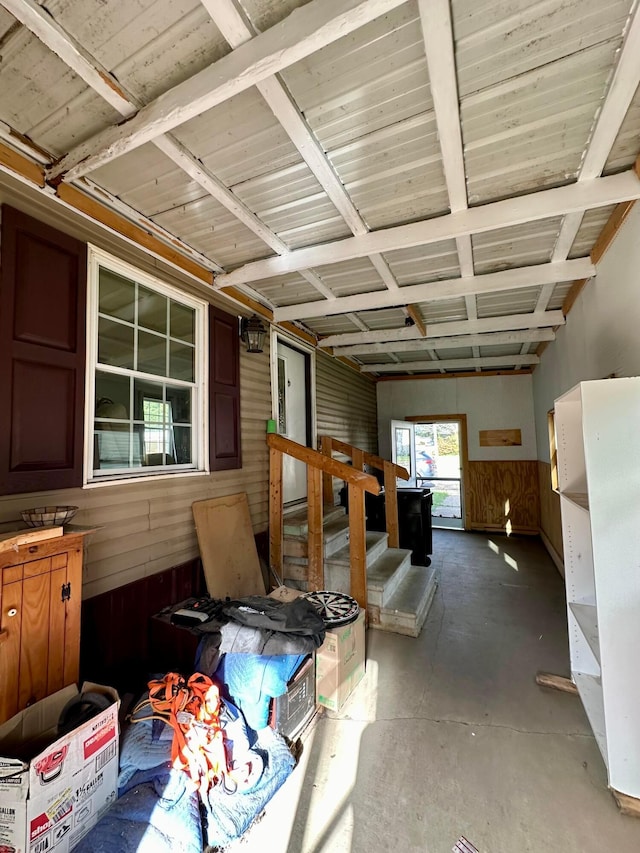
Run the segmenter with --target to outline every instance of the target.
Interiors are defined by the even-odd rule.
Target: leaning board
[[[218,598],[230,597],[235,598],[251,595],[265,595],[265,587],[256,549],[246,492],[218,498],[194,502],[192,508],[208,593],[211,597]]]

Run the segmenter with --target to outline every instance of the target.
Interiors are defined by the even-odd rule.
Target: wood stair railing
[[[362,472],[365,464],[384,472],[385,504],[386,530],[388,537],[388,547],[393,548],[399,548],[399,532],[396,479],[410,480],[410,474],[405,468],[340,440],[325,435],[321,437],[321,452],[328,457],[332,457],[333,452],[341,453],[352,460],[352,468]],[[333,503],[333,497],[332,474],[327,471],[324,475],[324,499],[327,504]],[[351,503],[349,503],[349,512],[351,512]]]
[[[277,434],[269,433],[267,437],[270,457],[270,493],[269,506],[270,564],[279,578],[283,578],[283,538],[284,522],[282,485],[283,455],[288,455],[307,464],[308,532],[308,579],[309,589],[319,590],[324,588],[323,493],[323,477],[337,477],[348,483],[349,499],[350,566],[350,593],[365,610],[367,605],[365,504],[364,491],[379,495],[380,486],[376,478],[320,452],[292,441]]]

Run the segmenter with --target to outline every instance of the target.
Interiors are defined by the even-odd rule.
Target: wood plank
[[[0,142],[0,166],[11,172],[21,176],[30,182],[40,187],[45,187],[44,170],[42,167],[4,143]]]
[[[578,297],[590,279],[588,278],[584,278],[574,281],[571,287],[567,293],[563,302],[562,309],[565,316],[570,312]],[[545,344],[541,344],[541,346],[545,346]]]
[[[224,102],[288,67],[400,5],[402,0],[315,0],[250,41],[163,93],[123,124],[108,128],[75,147],[50,171],[49,179],[55,180],[65,176],[68,181],[86,174]]]
[[[18,697],[19,709],[43,698],[47,695],[47,673],[49,642],[48,632],[44,626],[49,625],[49,607],[51,592],[51,575],[48,573],[23,580],[22,619],[22,640],[20,646],[20,679]]]
[[[537,532],[539,528],[539,502],[537,460],[506,460],[504,461],[473,461],[468,463],[468,506],[470,526],[480,529],[493,529],[506,531],[517,530]]]
[[[131,241],[209,285],[213,284],[213,273],[171,247],[152,234],[145,231],[141,228],[74,187],[62,183],[56,188],[56,196],[75,210],[79,211]]]
[[[352,461],[352,465],[354,469],[360,471],[364,471],[365,457],[364,451],[358,448],[354,447],[351,455]]]
[[[282,452],[270,446],[269,451],[269,550],[270,566],[276,573],[281,583],[283,576],[283,492],[282,488],[283,466]]]
[[[622,815],[640,818],[640,799],[624,794],[613,789],[611,789],[614,798]]]
[[[260,568],[246,492],[194,502],[192,508],[203,567],[209,595],[215,598],[235,598],[265,593],[264,581]]]
[[[442,369],[448,369],[486,367],[494,367],[514,365],[535,365],[539,363],[539,358],[535,354],[529,355],[492,356],[475,358],[445,359],[431,362],[422,361],[394,363],[366,364],[362,366],[362,371],[366,373],[372,372],[379,373],[391,373],[401,370],[405,371],[416,370],[426,370],[431,369],[436,372]]]
[[[425,342],[430,342],[434,338],[459,335],[464,336],[475,333],[488,333],[545,327],[554,327],[564,324],[565,319],[561,310],[541,311],[474,320],[452,321],[427,325]],[[354,345],[393,341],[420,341],[416,327],[403,327],[396,329],[389,329],[347,333],[329,336],[321,339],[318,344],[321,348],[332,347],[339,349]]]
[[[581,277],[589,277],[595,273],[595,267],[589,258],[579,258],[571,260],[539,264],[464,277],[459,277],[404,286],[397,291],[383,290],[311,302],[294,304],[274,309],[275,322],[329,316],[363,310],[404,305],[408,302],[429,302],[471,295],[510,291],[552,283],[568,281]],[[291,251],[287,258],[296,253]]]
[[[399,521],[398,516],[397,493],[396,473],[394,464],[390,462],[385,462],[383,466],[384,475],[386,528],[388,535],[388,547],[393,548],[399,548]]]
[[[350,557],[350,595],[357,600],[360,607],[366,610],[367,602],[366,553],[366,537],[364,492],[352,483],[348,485],[349,504]]]
[[[16,551],[19,547],[46,540],[61,537],[63,534],[63,526],[52,526],[54,527],[30,528],[26,528],[19,530],[0,532],[0,552],[11,550]]]
[[[383,472],[385,464],[391,464],[395,472],[395,477],[407,480],[411,479],[408,471],[403,467],[390,462],[375,454],[364,451],[364,462],[370,466]],[[333,450],[342,453],[347,456],[351,457],[353,450],[357,449],[352,445],[335,438],[327,436]]]
[[[276,434],[267,434],[267,442],[269,446],[298,459],[308,465],[312,465],[334,476],[373,494],[379,494],[380,490],[379,484],[375,477],[361,472],[355,471],[352,467],[304,446]]]
[[[576,695],[578,695],[578,690],[575,684],[570,678],[546,672],[539,671],[536,675],[535,680],[538,685],[552,689]]]
[[[362,235],[294,250],[285,256],[250,262],[229,273],[218,276],[217,283],[223,287],[254,281],[325,264],[332,264],[377,253],[425,245],[467,234],[477,234],[573,212],[587,210],[634,199],[640,198],[640,181],[634,169],[613,175],[545,190],[486,204],[422,221],[381,229]],[[279,319],[293,319],[284,315]]]
[[[418,381],[436,379],[444,379],[449,380],[463,378],[485,378],[489,376],[509,376],[528,375],[532,373],[532,369],[516,369],[512,370],[506,369],[504,370],[498,370],[478,372],[472,371],[455,373],[454,375],[437,373],[390,376],[382,376],[376,377],[376,382],[391,381]]]
[[[334,504],[333,485],[333,476],[328,472],[323,472],[323,498],[326,505],[331,506]],[[333,445],[331,436],[323,435],[321,438],[321,452],[328,457],[332,457]]]
[[[479,430],[479,443],[481,447],[522,446],[521,429],[493,429],[491,430]]]
[[[425,324],[418,307],[414,305],[407,305],[406,308],[407,314],[413,321],[415,327],[422,338],[426,337],[426,329]]]
[[[555,332],[550,328],[516,331],[493,332],[434,338],[428,336],[417,340],[382,342],[334,348],[334,354],[354,355],[386,353],[413,352],[422,352],[456,348],[520,344],[532,342],[555,340]]]
[[[593,263],[597,265],[614,239],[635,205],[635,201],[628,201],[617,204],[599,235],[590,253],[590,257]]]
[[[65,628],[66,602],[62,602],[61,588],[67,581],[66,567],[51,571],[50,577],[48,611],[48,658],[46,668],[46,695],[50,695],[68,684],[77,681],[77,677],[69,682],[65,682],[64,677],[65,651],[66,647]],[[76,639],[77,646],[76,655],[79,655],[79,646],[80,638],[78,633]],[[74,606],[80,613],[80,600],[74,602]],[[72,591],[77,595],[81,595],[80,589]]]
[[[311,592],[324,589],[323,506],[322,496],[323,488],[322,480],[323,472],[319,469],[308,466],[307,471],[308,528],[308,588]]]

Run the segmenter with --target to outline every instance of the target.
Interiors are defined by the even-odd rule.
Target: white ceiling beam
[[[640,4],[636,3],[629,17],[622,47],[619,52],[614,73],[591,135],[586,148],[578,174],[578,181],[589,180],[601,175],[636,91],[640,85]],[[553,253],[552,260],[563,260],[567,258],[580,227],[584,213],[577,213],[564,218]]]
[[[115,77],[92,56],[68,33],[59,25],[43,7],[31,0],[2,0],[2,4],[25,26],[124,118],[129,117],[137,112],[139,103],[121,87]],[[288,251],[288,247],[219,180],[214,176],[180,143],[169,135],[154,139],[154,144],[180,168],[271,248],[280,254]]]
[[[410,362],[371,364],[362,364],[360,370],[365,373],[394,373],[400,370],[405,371],[433,372],[443,370],[486,368],[507,368],[539,364],[539,357],[535,355],[509,355],[462,359],[455,359],[436,361],[429,361],[425,360]]]
[[[402,4],[403,0],[314,0],[306,5],[297,9],[284,20],[206,68],[162,94],[126,122],[106,129],[77,146],[48,171],[50,181],[64,177],[68,180],[79,177],[152,140],[281,71]]]
[[[376,253],[383,253],[433,243],[467,234],[481,233],[572,212],[599,207],[640,198],[640,181],[632,169],[621,173],[490,203],[426,220],[379,230],[363,235],[294,250],[285,256],[248,263],[229,273],[216,277],[216,287],[224,287],[262,279],[315,266],[335,263]]]
[[[429,75],[430,88],[432,96],[446,182],[451,210],[461,210],[467,208],[467,195],[459,110],[453,36],[449,0],[419,0],[418,4]]]
[[[476,348],[486,346],[508,345],[555,340],[555,333],[553,329],[540,329],[486,333],[482,334],[457,335],[449,337],[431,338],[403,341],[373,343],[342,347],[334,347],[334,354],[338,356],[345,356],[368,355],[382,353],[417,352],[429,352],[437,350],[467,347]]]
[[[303,303],[277,308],[275,312],[276,322],[334,315],[363,310],[461,297],[470,294],[501,292],[582,278],[590,278],[595,272],[595,266],[588,257],[563,262],[542,264],[469,277],[449,279],[402,287],[398,292],[384,291],[371,292],[336,298],[330,302]]]
[[[562,310],[556,310],[537,313],[527,313],[487,318],[472,321],[466,320],[428,324],[426,340],[434,338],[487,332],[506,331],[559,326],[566,322]],[[341,333],[323,338],[317,343],[321,347],[340,347],[386,341],[400,341],[419,339],[415,327],[403,327],[398,329],[375,330],[365,333]]]
[[[257,89],[315,177],[354,235],[367,234],[369,229],[351,199],[320,144],[286,87],[276,76],[257,83]],[[201,0],[210,16],[224,37],[234,49],[255,37],[256,32],[233,0]],[[397,290],[399,286],[388,265],[381,255],[373,255],[370,260],[388,289]]]

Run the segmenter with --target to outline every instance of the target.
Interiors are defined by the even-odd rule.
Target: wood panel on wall
[[[540,509],[537,460],[509,461],[470,461],[468,468],[468,516],[470,529],[481,530],[490,530],[529,534],[538,534],[540,521]]]
[[[540,532],[544,543],[560,573],[564,576],[562,527],[561,522],[560,499],[558,493],[552,490],[551,467],[548,462],[538,461],[538,473],[540,504]]]

